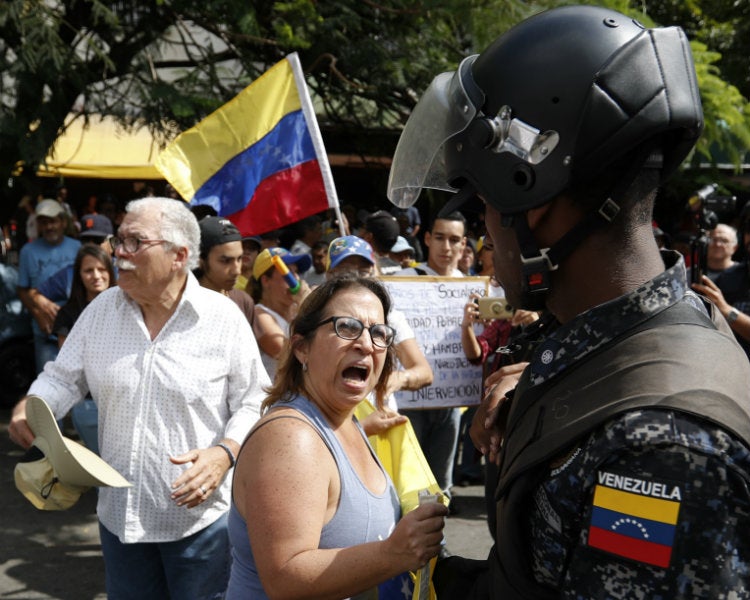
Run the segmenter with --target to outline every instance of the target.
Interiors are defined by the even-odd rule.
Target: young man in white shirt
[[[419,410],[402,410],[403,414],[409,417],[426,458],[436,478],[438,484],[446,495],[450,498],[450,490],[453,484],[453,467],[460,427],[460,411],[457,407]],[[455,212],[436,218],[425,235],[425,244],[428,248],[428,262],[397,272],[398,276],[428,275],[433,276],[460,277],[465,275],[456,267],[466,245],[466,220],[460,212]]]

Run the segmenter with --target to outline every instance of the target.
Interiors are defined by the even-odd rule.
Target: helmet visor
[[[468,72],[477,55],[464,58],[457,71],[443,73],[436,76],[413,110],[401,134],[393,159],[389,176],[387,195],[391,202],[401,208],[412,206],[416,201],[423,187],[448,191],[457,191],[448,184],[443,148],[444,143],[450,138],[466,129],[477,113],[477,108],[467,92],[461,73]]]

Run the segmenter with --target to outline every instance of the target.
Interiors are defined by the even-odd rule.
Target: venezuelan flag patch
[[[588,533],[588,545],[614,555],[663,568],[669,567],[683,491],[678,486],[661,481],[647,480],[601,470],[597,475],[597,484],[594,490],[591,521]]]

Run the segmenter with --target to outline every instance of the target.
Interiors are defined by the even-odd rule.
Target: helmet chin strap
[[[641,147],[625,172],[612,187],[607,197],[598,208],[588,213],[572,228],[549,248],[539,248],[529,226],[526,211],[502,217],[504,226],[513,228],[516,234],[521,254],[523,280],[522,285],[522,309],[539,311],[545,308],[550,286],[550,273],[558,268],[561,262],[566,258],[588,237],[597,229],[611,223],[620,212],[620,206],[613,198],[623,198],[643,168],[661,168],[664,159],[656,139]]]
[[[503,225],[514,229],[519,244],[522,266],[522,299],[520,308],[537,311],[544,309],[550,286],[550,273],[558,268],[559,264],[577,248],[583,240],[600,227],[612,222],[621,209],[611,198],[607,198],[597,210],[589,213],[551,247],[540,249],[530,229],[526,212],[503,216]]]

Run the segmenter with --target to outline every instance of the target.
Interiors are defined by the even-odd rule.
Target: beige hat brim
[[[28,396],[26,408],[26,416],[29,426],[36,437],[33,444],[41,450],[52,466],[61,483],[84,487],[91,486],[128,487],[132,485],[117,471],[96,454],[85,447],[62,435],[52,412],[44,400],[37,396]]]

